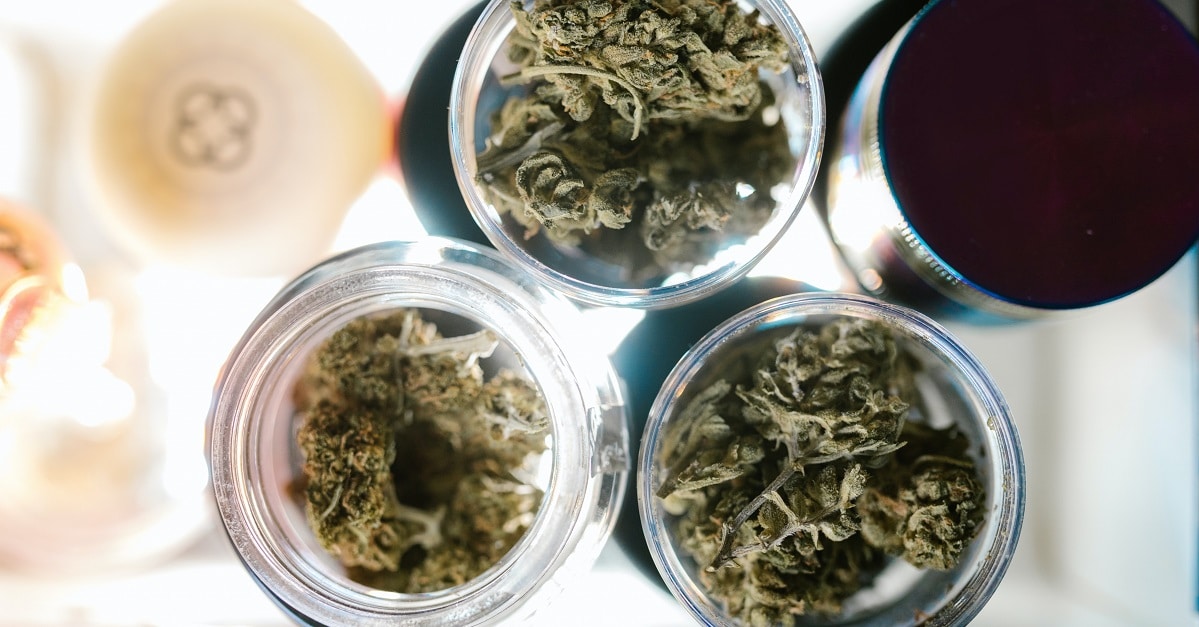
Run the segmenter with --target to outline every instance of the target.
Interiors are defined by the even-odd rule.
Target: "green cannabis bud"
[[[919,567],[945,570],[953,567],[982,523],[983,490],[972,465],[964,459],[967,440],[959,434],[937,432],[921,425],[911,425],[907,431],[909,447],[898,452],[878,474],[879,478],[858,500],[862,534],[871,543]]]
[[[308,522],[321,546],[343,564],[352,579],[377,588],[401,592],[427,592],[463,584],[497,563],[528,529],[541,502],[542,491],[528,481],[529,467],[545,449],[550,425],[538,390],[523,377],[503,368],[487,379],[481,364],[498,347],[498,339],[490,330],[446,338],[416,310],[404,309],[385,315],[355,319],[334,333],[312,355],[293,392],[299,422],[296,439],[303,457],[301,485]]]
[[[623,264],[640,257],[660,271],[705,261],[726,241],[744,240],[758,231],[774,211],[772,188],[785,181],[795,164],[784,125],[774,109],[774,95],[761,79],[761,72],[782,72],[787,68],[788,48],[777,28],[761,21],[757,12],[744,12],[733,0],[535,0],[527,10],[522,0],[509,3],[516,25],[507,42],[508,57],[519,68],[501,80],[506,85],[529,85],[525,92],[514,92],[491,117],[492,131],[478,159],[478,180],[488,201],[525,228],[526,238],[542,231],[553,241],[586,247],[592,253]]]
[[[868,586],[893,555],[924,569],[952,569],[981,526],[985,494],[963,437],[952,429],[936,429],[907,420],[910,408],[920,402],[915,380],[919,366],[881,322],[845,318],[814,328],[801,326],[774,340],[761,355],[749,361],[741,381],[720,380],[704,388],[684,406],[663,435],[663,479],[657,494],[672,519],[678,546],[697,563],[699,583],[736,619],[747,625],[791,625],[799,614],[837,615],[846,599]]]

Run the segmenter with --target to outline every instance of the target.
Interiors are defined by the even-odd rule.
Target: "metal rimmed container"
[[[670,306],[701,298],[742,277],[772,247],[803,205],[812,186],[823,144],[824,116],[823,93],[815,57],[798,19],[784,1],[766,0],[736,3],[756,20],[776,26],[786,49],[786,65],[779,72],[759,70],[759,77],[768,87],[770,104],[751,119],[772,128],[785,123],[785,136],[779,138],[792,161],[774,180],[753,186],[738,178],[737,193],[760,205],[752,228],[696,231],[702,253],[664,263],[637,238],[638,216],[620,230],[597,226],[576,240],[546,236],[546,228],[530,228],[529,218],[515,215],[524,210],[502,210],[480,183],[491,171],[480,172],[479,156],[496,134],[490,119],[511,96],[524,94],[538,86],[537,80],[514,86],[506,82],[515,68],[507,56],[507,45],[516,21],[506,0],[489,1],[467,42],[452,87],[450,106],[450,142],[456,177],[471,214],[494,246],[535,277],[576,300],[589,304],[649,308]],[[726,165],[749,171],[779,166],[775,158],[749,168],[767,152],[728,155]],[[632,137],[652,135],[654,120],[646,121],[643,133],[639,119]],[[649,96],[623,80],[618,80],[640,102]],[[680,181],[681,188],[705,183],[698,181]],[[679,66],[686,67],[686,57],[680,57]],[[538,3],[526,2],[523,7],[534,7]],[[588,187],[596,184],[581,177]]]
[[[827,219],[831,236],[863,287],[874,295],[943,315],[998,321],[1034,318],[1101,305],[1141,289],[1172,267],[1199,237],[1199,192],[1186,165],[1199,159],[1199,140],[1187,113],[1199,105],[1199,45],[1167,8],[1153,0],[1121,2],[953,2],[931,1],[892,38],[862,77],[846,111],[828,165]]]
[[[978,361],[942,327],[918,312],[858,295],[812,293],[775,298],[744,310],[713,329],[684,356],[666,380],[649,414],[638,462],[637,492],[644,531],[656,564],[674,597],[703,625],[741,625],[698,577],[703,568],[683,547],[674,522],[682,515],[658,493],[668,475],[666,443],[673,440],[670,434],[685,419],[687,407],[722,378],[736,385],[752,370],[750,357],[767,349],[772,342],[800,328],[816,328],[835,321],[870,321],[889,329],[897,348],[920,365],[915,381],[923,401],[907,418],[937,428],[956,428],[968,441],[966,453],[975,465],[985,493],[982,523],[956,566],[946,570],[917,569],[892,557],[863,589],[844,599],[840,613],[792,615],[794,624],[836,625],[896,624],[962,625],[975,616],[996,590],[1015,551],[1023,517],[1025,481],[1023,459],[1019,440],[1003,397]]]
[[[524,617],[543,605],[592,563],[612,529],[627,470],[627,429],[624,402],[610,366],[574,339],[582,336],[571,323],[577,312],[567,301],[539,287],[493,252],[456,241],[434,238],[426,241],[383,243],[356,249],[323,262],[291,283],[266,308],[233,351],[217,385],[209,423],[209,457],[216,502],[228,536],[250,575],[291,618],[305,624],[420,625],[474,625]],[[301,463],[296,449],[293,386],[312,349],[348,321],[401,308],[418,308],[428,319],[463,328],[490,329],[501,341],[495,357],[528,376],[544,398],[552,441],[543,457],[542,501],[526,531],[500,561],[466,583],[440,590],[413,594],[376,589],[350,580],[345,568],[322,549],[291,491]]]

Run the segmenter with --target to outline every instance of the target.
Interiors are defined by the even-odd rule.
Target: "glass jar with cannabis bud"
[[[466,44],[451,90],[450,142],[457,178],[475,220],[496,247],[556,289],[589,304],[662,308],[700,298],[743,276],[789,226],[813,185],[824,133],[823,92],[813,52],[799,23],[784,0],[492,0],[485,8]]]
[[[655,562],[672,592],[698,620],[711,625],[902,624],[961,625],[975,616],[997,587],[1014,552],[1023,515],[1024,473],[1020,444],[1001,394],[978,362],[940,326],[918,313],[862,296],[834,294],[803,294],[774,299],[742,312],[715,329],[687,353],[667,379],[649,415],[639,461],[638,498],[644,528]]]
[[[209,451],[215,496],[226,531],[250,573],[283,610],[302,623],[449,625],[490,623],[531,614],[591,564],[612,528],[628,466],[626,409],[609,362],[583,343],[575,306],[539,285],[493,251],[445,238],[421,242],[376,244],[333,257],[292,282],[271,302],[235,348],[218,384],[209,425]]]

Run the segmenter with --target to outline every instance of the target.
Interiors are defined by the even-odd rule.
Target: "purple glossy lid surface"
[[[1155,0],[940,0],[921,14],[899,48],[885,83],[880,111],[880,138],[885,166],[895,197],[916,234],[940,260],[974,286],[1005,300],[1043,308],[1073,308],[1111,300],[1146,285],[1174,264],[1199,237],[1199,48],[1191,35]]]

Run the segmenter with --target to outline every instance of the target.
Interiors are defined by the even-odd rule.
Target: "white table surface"
[[[1196,418],[1199,414],[1199,280],[1195,252],[1153,285],[1128,298],[1060,320],[987,328],[949,325],[993,374],[1010,404],[1020,432],[1027,463],[1028,497],[1023,536],[1008,575],[975,625],[1196,625]],[[187,289],[178,288],[179,277],[133,266],[71,217],[89,211],[92,200],[80,184],[79,131],[89,89],[105,53],[158,1],[0,0],[0,194],[37,208],[59,224],[100,298],[128,298],[119,286],[138,285],[142,318],[171,321],[219,293],[234,305],[209,316],[209,334],[179,363],[166,363],[168,388],[186,408],[184,428],[202,429],[207,390],[227,349],[279,282],[190,279]],[[154,561],[87,573],[65,574],[0,568],[0,625],[283,625],[287,622],[244,572],[226,542],[206,500],[195,510],[196,528]],[[393,98],[398,98],[434,36],[473,3],[466,0],[423,2],[417,18],[408,15],[412,3],[357,0],[305,0],[302,4],[329,22],[350,44]],[[593,571],[565,593],[544,616],[545,625],[649,627],[690,623],[675,601],[635,571],[615,543],[609,543]],[[394,208],[407,202],[399,183],[381,174],[350,213],[336,248],[412,234],[420,225]],[[796,267],[794,250],[806,250],[801,278],[821,288],[841,288],[843,277],[809,208],[794,230],[795,244],[780,247],[760,268]],[[819,53],[872,0],[790,0]],[[154,329],[122,327],[118,318],[117,342],[173,337],[182,331],[166,322]],[[191,469],[202,451],[187,451]]]

